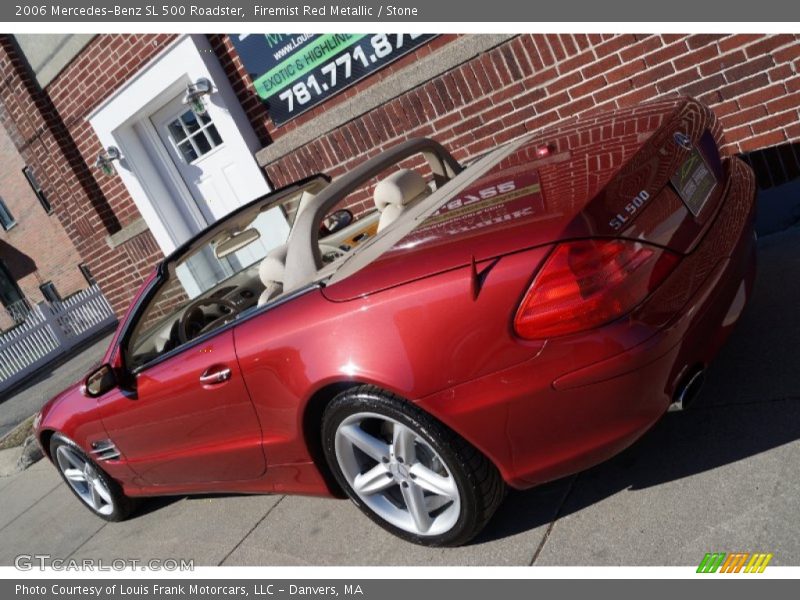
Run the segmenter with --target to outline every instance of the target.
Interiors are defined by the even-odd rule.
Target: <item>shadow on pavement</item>
[[[246,496],[249,494],[234,493],[211,493],[190,495],[162,496],[144,497],[140,498],[136,508],[129,518],[132,520],[160,510],[178,502],[185,500],[190,502],[207,499],[222,498],[229,498],[242,496]]]
[[[59,368],[84,353],[93,350],[93,345],[100,344],[95,353],[99,356],[87,366],[84,371],[89,372],[100,360],[116,328],[116,323],[97,332],[67,352],[44,365],[0,394],[0,404],[12,399],[17,395],[22,394],[28,389],[34,387],[58,373]],[[68,387],[70,383],[59,383],[58,386]]]
[[[134,519],[156,512],[180,501],[186,497],[184,496],[160,496],[158,497],[149,497],[141,498],[135,508],[130,518],[130,519]]]

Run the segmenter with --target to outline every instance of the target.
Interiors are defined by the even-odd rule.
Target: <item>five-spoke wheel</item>
[[[133,507],[133,502],[125,496],[117,483],[106,475],[76,444],[61,434],[55,434],[52,438],[50,444],[50,452],[61,475],[72,491],[93,513],[106,520],[113,521],[121,520],[128,516]]]
[[[112,513],[114,508],[110,491],[102,480],[93,466],[89,461],[85,460],[72,448],[66,445],[62,445],[57,448],[56,459],[60,470],[69,485],[73,490],[92,510],[102,515],[108,515]]]
[[[460,511],[460,495],[454,478],[434,449],[409,427],[395,420],[376,413],[357,413],[346,418],[338,427],[335,446],[338,463],[349,484],[364,503],[389,523],[416,535],[435,535],[448,532],[457,521]]]
[[[483,527],[504,496],[505,486],[493,465],[463,439],[409,403],[367,385],[345,391],[335,398],[327,408],[323,418],[323,446],[334,475],[351,498],[367,515],[387,529],[411,541],[428,545],[457,545],[469,540]]]

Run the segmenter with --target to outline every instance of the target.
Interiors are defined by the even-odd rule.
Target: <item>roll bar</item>
[[[335,180],[321,191],[297,217],[287,242],[288,248],[284,281],[284,291],[290,291],[306,284],[314,278],[323,265],[319,245],[319,231],[323,219],[338,203],[365,183],[387,169],[416,154],[423,154],[429,165],[438,187],[462,172],[462,167],[440,143],[427,138],[413,138],[397,145],[366,161],[344,176]]]

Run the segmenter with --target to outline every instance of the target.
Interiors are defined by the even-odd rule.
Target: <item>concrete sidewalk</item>
[[[469,546],[455,549],[427,549],[402,542],[373,524],[348,501],[276,496],[209,496],[149,500],[127,523],[108,524],[93,516],[75,499],[46,460],[25,472],[0,480],[0,564],[11,565],[18,554],[48,554],[58,558],[194,559],[196,565],[401,565],[696,565],[708,551],[757,551],[774,553],[774,565],[800,565],[800,482],[796,474],[800,458],[800,373],[796,349],[800,334],[800,228],[762,238],[759,244],[760,268],[754,298],[736,332],[709,371],[706,388],[690,411],[668,415],[631,449],[592,470],[525,492],[512,492],[484,533]]]

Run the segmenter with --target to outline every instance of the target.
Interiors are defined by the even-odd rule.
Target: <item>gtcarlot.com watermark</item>
[[[14,565],[16,569],[23,571],[39,570],[72,571],[123,571],[127,570],[180,571],[194,571],[194,560],[168,558],[143,560],[126,558],[106,559],[93,559],[89,558],[79,559],[65,559],[54,557],[48,554],[22,554],[15,557]]]

